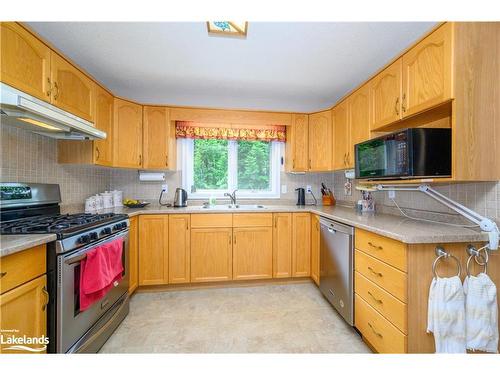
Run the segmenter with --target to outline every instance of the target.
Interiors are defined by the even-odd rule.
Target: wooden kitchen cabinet
[[[94,109],[95,101],[95,83],[88,77],[78,69],[58,54],[52,51],[51,54],[51,103],[60,108],[93,123],[95,115]]]
[[[273,219],[274,223],[273,228],[273,237],[272,241],[273,245],[273,278],[288,278],[292,276],[292,213],[273,213]]]
[[[190,277],[190,214],[176,214],[174,215],[169,215],[169,244],[168,255],[169,259],[168,263],[169,267],[169,283],[173,284],[180,283],[190,283]]]
[[[310,276],[311,268],[311,215],[308,213],[293,213],[292,216],[293,233],[292,242],[292,277],[306,277]]]
[[[169,215],[141,215],[139,218],[139,286],[150,285],[157,285],[168,284],[168,261]]]
[[[0,45],[0,70],[1,72],[0,77],[2,82],[39,99],[45,101],[50,102],[50,92],[51,88],[50,73],[50,58],[51,52],[50,48],[21,26],[14,22],[1,22],[0,27],[1,42]]]
[[[159,107],[143,106],[143,148],[144,152],[143,169],[176,169],[176,150],[175,125],[170,122],[170,113],[168,107]]]
[[[139,259],[138,226],[138,217],[134,216],[129,219],[130,223],[129,230],[129,290],[128,288],[129,295],[133,293],[139,285]]]
[[[339,170],[349,168],[349,164],[347,160],[347,154],[349,150],[350,141],[348,117],[348,103],[346,99],[335,106],[332,110],[333,138],[333,150],[332,154],[333,158],[332,163],[334,170]]]
[[[402,58],[398,60],[378,74],[371,80],[369,85],[370,109],[370,130],[374,130],[402,119],[402,111],[401,107],[402,103]]]
[[[350,140],[346,159],[348,168],[354,168],[355,162],[355,145],[370,139],[369,106],[369,88],[368,84],[366,84],[360,88],[348,97],[348,116]]]
[[[272,227],[246,227],[242,228],[233,228],[233,280],[246,280],[272,278],[273,274],[272,259]]]
[[[191,227],[191,283],[203,282],[224,281],[232,280],[232,269],[233,265],[232,256],[233,249],[232,242],[232,228],[197,228]],[[191,215],[193,217],[198,215]]]
[[[308,171],[328,171],[332,169],[332,131],[331,110],[316,113],[309,115],[309,143],[308,147],[309,155],[309,160]]]
[[[113,146],[114,152],[113,165],[118,167],[131,168],[141,168],[143,164],[142,136],[143,132],[142,106],[122,99],[114,98],[114,120],[113,135],[114,141]]]
[[[319,286],[320,266],[320,232],[319,215],[311,215],[311,277],[315,283]]]
[[[303,172],[308,170],[309,154],[308,150],[309,128],[309,116],[305,114],[292,114],[292,125],[287,127],[286,156],[286,168],[288,172]]]
[[[452,94],[452,24],[449,22],[444,24],[405,53],[402,58],[403,93],[402,100],[402,111],[403,117],[409,116],[433,107],[451,99]]]
[[[47,334],[47,316],[46,307],[49,301],[46,284],[46,275],[42,275],[35,279],[25,283],[7,292],[0,295],[0,326],[3,332],[4,342],[11,335],[10,330],[16,330],[15,337],[21,337],[25,335],[28,337],[40,337]],[[19,353],[18,351],[6,349],[10,344],[0,344],[0,353],[8,354]],[[34,344],[26,346],[37,348],[43,347],[43,345]],[[44,350],[38,353],[43,353],[47,350]],[[22,353],[29,353],[26,350]]]

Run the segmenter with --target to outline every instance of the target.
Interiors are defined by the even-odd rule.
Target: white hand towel
[[[486,273],[481,273],[476,276],[467,276],[464,281],[465,304],[466,318],[466,341],[467,349],[494,353],[498,353],[498,343],[499,339],[498,324],[497,290],[495,285]]]
[[[433,278],[429,291],[428,312],[428,323],[427,332],[432,332],[435,340],[436,353],[466,353],[465,326],[465,300],[462,283],[458,276],[447,278]]]

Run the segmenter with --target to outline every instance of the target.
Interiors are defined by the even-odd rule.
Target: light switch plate
[[[395,190],[388,190],[388,195],[389,199],[395,199],[396,195],[396,194]]]
[[[286,194],[287,192],[287,185],[282,185],[281,188],[281,192],[282,194]]]

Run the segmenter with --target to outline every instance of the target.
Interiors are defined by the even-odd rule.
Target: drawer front
[[[232,214],[191,214],[191,228],[228,228],[232,227],[232,220],[233,222]]]
[[[46,273],[46,245],[41,245],[10,255],[1,258],[0,263],[0,293],[3,293]]]
[[[273,218],[272,213],[243,213],[241,214],[233,214],[233,227],[271,227],[273,222]]]
[[[363,276],[359,272],[355,272],[355,292],[363,298],[367,303],[381,314],[401,331],[407,335],[407,305],[403,303],[386,291]]]
[[[355,254],[355,269],[368,279],[384,289],[403,302],[406,302],[407,296],[406,288],[407,284],[407,275],[399,270],[384,263],[356,249]]]
[[[355,236],[355,245],[356,249],[360,250],[401,270],[406,272],[407,268],[406,250],[407,248],[406,244],[392,239],[375,234],[364,230],[356,229]]]
[[[378,353],[406,353],[407,343],[407,336],[402,333],[358,295],[356,293],[355,298],[355,326],[360,331],[363,336],[372,346]]]

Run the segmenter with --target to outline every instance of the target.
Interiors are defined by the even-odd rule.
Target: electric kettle
[[[187,207],[187,202],[188,196],[187,191],[181,188],[177,188],[175,192],[174,198],[174,202],[173,206],[176,207]]]

